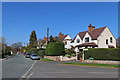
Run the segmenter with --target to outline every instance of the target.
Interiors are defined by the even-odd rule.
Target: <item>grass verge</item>
[[[64,64],[69,65],[73,65],[86,66],[99,67],[109,67],[116,68],[120,68],[120,65],[115,65],[103,64],[93,64],[81,63],[61,63]]]
[[[54,60],[43,58],[39,59],[42,61],[54,61]]]

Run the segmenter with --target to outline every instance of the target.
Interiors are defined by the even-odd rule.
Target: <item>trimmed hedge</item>
[[[37,48],[32,48],[26,51],[29,52],[31,54],[36,54],[38,50]]]
[[[37,54],[40,56],[42,57],[40,58],[44,58],[45,52],[45,50],[39,50]]]
[[[46,56],[57,56],[64,55],[64,43],[60,42],[51,42],[47,44],[45,51]]]
[[[91,57],[95,59],[93,60],[109,60],[120,61],[120,49],[118,48],[92,48],[87,51],[85,51],[85,59],[89,59]]]

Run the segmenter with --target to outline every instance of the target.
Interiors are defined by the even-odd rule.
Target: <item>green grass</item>
[[[54,60],[43,58],[39,59],[42,61],[54,61]]]
[[[62,64],[73,65],[86,66],[87,66],[100,67],[111,67],[116,68],[120,68],[120,65],[115,65],[103,64],[93,64],[81,63],[64,63]]]

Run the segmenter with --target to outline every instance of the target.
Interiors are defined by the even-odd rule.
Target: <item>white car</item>
[[[38,55],[36,54],[31,54],[30,58],[33,60],[39,60],[40,59]]]

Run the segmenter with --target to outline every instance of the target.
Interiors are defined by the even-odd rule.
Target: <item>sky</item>
[[[64,34],[68,34],[73,38],[80,32],[85,31],[89,30],[88,29],[89,24],[91,24],[97,28],[108,26],[108,27],[116,38],[118,38],[118,3],[116,2],[3,2],[2,5],[2,34],[7,40],[8,45],[10,45],[17,42],[28,43],[29,41],[30,35],[33,30],[35,30],[37,35],[37,39],[42,39],[47,36],[47,27],[49,27],[49,35],[56,36],[61,32]]]

